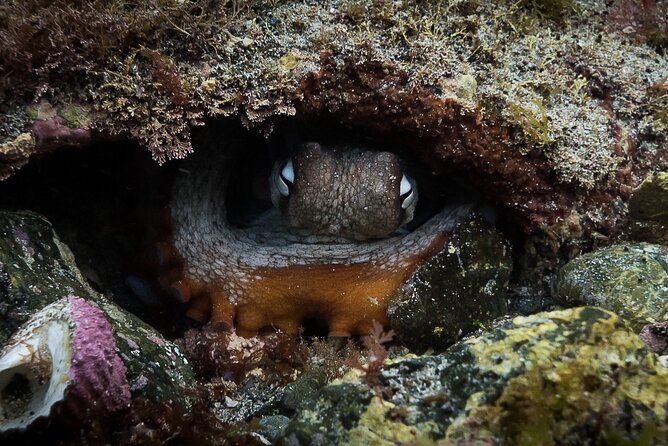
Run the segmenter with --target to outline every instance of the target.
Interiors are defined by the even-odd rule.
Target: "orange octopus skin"
[[[176,181],[170,206],[173,226],[173,252],[167,257],[181,260],[181,267],[168,272],[161,279],[178,299],[189,304],[188,316],[203,322],[207,320],[236,328],[237,333],[246,337],[255,336],[261,328],[272,327],[290,334],[297,334],[304,319],[317,319],[328,323],[330,336],[367,335],[375,321],[387,325],[386,311],[389,301],[422,261],[436,254],[446,245],[448,233],[471,211],[469,205],[445,209],[408,234],[365,242],[340,240],[335,237],[323,239],[296,234],[279,225],[273,228],[236,228],[227,223],[225,201],[230,159],[218,154],[218,159],[195,157],[189,169]]]

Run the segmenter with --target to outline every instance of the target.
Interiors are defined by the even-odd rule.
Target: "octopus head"
[[[416,182],[404,172],[401,161],[394,153],[342,148],[326,148],[315,142],[303,144],[291,158],[277,162],[273,168],[270,181],[272,202],[281,211],[290,227],[299,228],[315,234],[324,234],[356,240],[385,238],[412,220],[418,197]]]

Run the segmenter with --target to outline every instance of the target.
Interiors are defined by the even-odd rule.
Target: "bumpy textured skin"
[[[400,185],[403,173],[398,157],[390,152],[381,152],[324,148],[314,141],[303,145],[292,159],[294,166],[294,181],[288,197],[279,197],[276,201],[286,217],[289,227],[306,228],[312,233],[335,235],[357,240],[387,237],[403,224],[412,219],[414,206],[404,210],[401,205]]]
[[[338,237],[299,234],[284,226],[240,228],[230,226],[226,218],[225,195],[231,162],[223,155],[230,152],[228,147],[220,147],[215,156],[194,156],[189,166],[177,180],[171,204],[174,251],[167,258],[179,258],[183,264],[161,278],[178,298],[191,303],[189,315],[203,321],[208,319],[236,327],[238,333],[245,336],[255,335],[262,327],[273,327],[292,334],[298,333],[302,321],[308,317],[328,322],[330,336],[348,336],[354,334],[368,334],[374,321],[387,324],[386,309],[388,300],[422,261],[442,249],[447,240],[447,235],[470,210],[467,206],[447,208],[413,231],[405,235],[364,242],[351,241]]]

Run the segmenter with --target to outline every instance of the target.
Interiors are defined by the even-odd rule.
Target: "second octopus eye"
[[[294,182],[294,170],[292,160],[287,160],[281,164],[279,173],[275,180],[276,186],[281,195],[288,197],[290,193],[290,188]]]
[[[401,209],[406,209],[412,205],[415,200],[417,196],[415,189],[415,183],[413,179],[404,174],[402,177],[400,185],[400,196],[402,200],[401,205]]]

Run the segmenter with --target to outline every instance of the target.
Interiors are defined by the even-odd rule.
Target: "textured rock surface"
[[[668,322],[665,321],[646,325],[639,334],[639,336],[647,345],[651,350],[660,355],[668,355]]]
[[[635,330],[639,331],[645,324],[662,321],[668,318],[668,249],[659,245],[641,244],[623,244],[606,247],[581,256],[573,260],[561,269],[558,276],[555,289],[558,298],[568,305],[593,305],[602,307],[614,312],[630,321]]]
[[[459,342],[440,355],[401,359],[386,364],[379,373],[382,389],[375,393],[350,375],[323,388],[317,402],[299,411],[283,433],[282,444],[391,444],[422,440],[442,440],[444,444],[496,444],[519,445],[546,444],[597,444],[614,441],[634,441],[661,444],[667,441],[668,371],[657,363],[657,358],[618,316],[591,306],[515,318],[482,335]]]
[[[575,210],[585,226],[607,233],[623,213],[622,202],[650,168],[665,164],[667,99],[665,94],[668,65],[662,51],[666,35],[644,36],[642,23],[665,12],[664,6],[650,11],[645,3],[592,1],[550,2],[550,7],[531,1],[374,2],[370,0],[333,0],[301,3],[266,1],[215,3],[201,1],[138,5],[116,0],[81,9],[66,2],[40,1],[11,3],[0,10],[0,35],[6,43],[2,55],[2,96],[7,104],[0,115],[0,138],[11,145],[21,133],[30,133],[35,120],[50,119],[35,112],[33,98],[49,104],[69,126],[131,136],[150,149],[157,160],[184,156],[192,150],[189,130],[212,117],[230,116],[268,133],[277,118],[291,115],[301,122],[322,122],[350,127],[414,151],[436,169],[462,171],[527,230],[553,225]],[[3,175],[11,174],[17,166],[2,159]],[[70,111],[72,102],[92,112]]]
[[[12,333],[22,324],[28,320],[33,313],[67,295],[87,296],[90,291],[79,273],[71,253],[53,231],[51,225],[43,216],[30,212],[20,212],[0,211],[0,344],[4,344]]]
[[[483,219],[476,218],[460,225],[449,237],[448,245],[438,254],[420,266],[410,279],[402,287],[398,295],[388,308],[388,316],[391,325],[401,340],[416,350],[439,349],[446,347],[465,335],[505,314],[507,308],[505,292],[512,267],[510,249],[499,232]]]
[[[101,310],[113,329],[115,344],[127,370],[127,378],[134,395],[161,403],[176,405],[187,410],[193,402],[192,383],[194,379],[190,366],[178,347],[173,343],[166,340],[154,329],[97,293],[89,287],[77,268],[70,250],[60,241],[47,220],[37,213],[0,211],[0,328],[0,344],[4,345],[10,335],[22,324],[29,320],[36,312],[66,296],[75,295],[92,302]]]
[[[629,219],[631,237],[638,241],[643,241],[653,243],[668,244],[668,173],[664,172],[660,172],[647,178],[633,194],[629,202]]]

